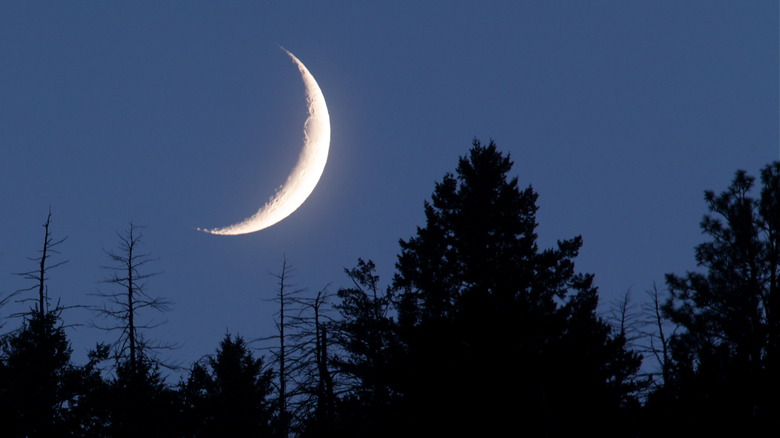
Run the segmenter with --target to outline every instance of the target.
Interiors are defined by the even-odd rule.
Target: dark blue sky
[[[409,238],[423,222],[423,204],[445,172],[452,171],[475,137],[494,141],[515,160],[514,175],[539,193],[540,245],[581,234],[585,243],[578,261],[578,270],[595,273],[604,308],[631,288],[637,298],[667,273],[694,269],[693,247],[703,239],[697,226],[705,210],[702,191],[724,189],[738,168],[756,175],[764,164],[780,158],[778,95],[778,2],[777,1],[529,1],[271,2],[134,1],[4,3],[0,23],[0,291],[7,293],[27,285],[11,273],[29,270],[42,240],[42,224],[51,205],[54,235],[67,238],[60,259],[71,261],[51,273],[49,293],[66,305],[93,303],[108,260],[102,250],[116,248],[116,234],[131,221],[145,226],[145,249],[159,259],[151,269],[164,272],[149,281],[149,291],[176,302],[166,324],[149,336],[183,345],[172,356],[186,365],[214,349],[226,330],[252,338],[271,334],[275,278],[285,254],[294,267],[294,283],[313,292],[330,283],[332,292],[348,283],[342,272],[360,257],[374,259],[386,281],[390,279],[400,238]],[[254,213],[284,180],[298,157],[306,111],[303,86],[296,68],[277,46],[294,52],[318,80],[329,106],[333,133],[329,160],[317,189],[298,211],[279,224],[248,236],[222,237],[197,232],[194,228],[226,226]],[[105,334],[84,327],[70,332],[77,358]],[[75,309],[64,316],[69,323],[87,323],[90,314]]]

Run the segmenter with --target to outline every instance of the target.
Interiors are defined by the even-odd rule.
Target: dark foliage
[[[378,436],[393,430],[393,424],[397,422],[394,409],[397,396],[393,388],[397,386],[392,380],[397,377],[394,369],[396,360],[400,355],[395,322],[389,315],[392,307],[389,291],[381,291],[373,262],[359,259],[357,267],[345,271],[353,283],[353,287],[340,289],[337,293],[341,303],[335,306],[342,317],[333,324],[337,342],[344,353],[334,358],[335,366],[346,378],[348,389],[339,402],[337,431],[339,436]]]
[[[701,222],[702,231],[710,239],[696,247],[696,260],[701,271],[689,272],[683,276],[667,274],[667,283],[671,296],[663,309],[666,315],[679,329],[670,340],[671,360],[664,374],[667,378],[663,387],[654,393],[647,408],[656,414],[654,423],[664,425],[683,434],[690,432],[718,433],[731,432],[743,434],[780,426],[780,404],[777,399],[780,382],[778,363],[778,340],[780,336],[780,302],[778,274],[780,255],[780,163],[776,162],[765,167],[761,174],[762,188],[758,200],[750,195],[755,179],[739,170],[727,190],[718,195],[711,191],[704,192],[709,212]]]
[[[579,237],[558,242],[557,249],[538,250],[535,231],[536,195],[532,188],[520,189],[516,178],[507,179],[513,163],[491,143],[485,146],[475,140],[468,156],[460,159],[455,175],[449,173],[436,186],[431,202],[425,202],[426,223],[412,239],[402,241],[392,293],[378,294],[372,264],[360,261],[357,268],[348,272],[357,288],[339,290],[343,347],[348,353],[340,368],[356,378],[355,390],[342,403],[342,419],[349,435],[382,436],[417,430],[424,435],[474,434],[478,436],[525,432],[538,436],[560,436],[573,432],[609,430],[619,435],[630,419],[625,405],[633,401],[628,380],[641,364],[638,356],[625,348],[625,340],[596,315],[597,296],[592,276],[575,273],[573,261],[582,243]],[[395,317],[389,317],[388,307],[392,302]]]
[[[0,411],[5,436],[21,436],[39,437],[64,436],[69,421],[67,406],[76,399],[76,389],[72,384],[76,377],[77,371],[70,363],[71,350],[57,313],[50,312],[42,314],[36,311],[31,313],[25,320],[21,329],[4,340],[2,350],[4,359],[0,368]]]
[[[637,371],[641,359],[625,349],[624,340],[612,335],[610,327],[596,315],[597,295],[592,275],[575,273],[574,260],[582,243],[581,237],[559,241],[555,249],[538,250],[536,225],[537,195],[530,186],[520,190],[517,178],[507,178],[513,164],[509,157],[500,153],[492,141],[486,146],[475,140],[468,156],[460,159],[455,175],[449,174],[436,186],[431,203],[425,203],[426,226],[418,229],[415,237],[402,242],[395,283],[399,291],[399,333],[408,351],[401,388],[408,417],[415,416],[431,433],[468,431],[482,435],[521,430],[537,436],[560,436],[591,431],[601,435],[620,434],[628,419],[623,405],[630,396],[623,380]]]
[[[360,259],[354,268],[344,270],[352,284],[337,291],[338,303],[331,306],[325,289],[307,298],[304,289],[290,289],[286,260],[279,277],[277,328],[269,363],[253,354],[242,337],[225,335],[215,353],[195,363],[177,387],[166,383],[156,351],[167,346],[144,339],[143,331],[157,324],[140,316],[149,309],[167,311],[168,303],[146,291],[148,255],[140,252],[141,235],[133,224],[120,238],[118,253],[109,253],[112,291],[99,293],[107,302],[98,312],[110,320],[105,328],[118,334],[113,343],[98,343],[84,366],[73,364],[59,304],[51,311],[46,281],[58,240],[52,239],[47,218],[43,249],[34,270],[21,274],[38,293],[20,327],[0,338],[0,435],[12,437],[230,437],[539,436],[753,436],[780,427],[780,274],[780,162],[762,169],[760,194],[751,196],[756,180],[740,170],[724,193],[704,192],[709,212],[700,224],[708,240],[695,248],[699,269],[682,275],[667,274],[668,300],[655,288],[647,307],[655,335],[645,349],[662,365],[646,394],[638,373],[642,358],[631,348],[646,328],[632,330],[626,301],[616,328],[597,315],[598,295],[593,275],[576,272],[574,262],[583,243],[580,237],[557,241],[555,248],[539,249],[536,231],[537,193],[508,176],[514,163],[491,142],[485,146],[475,139],[468,154],[460,159],[454,173],[446,174],[424,206],[426,221],[411,238],[402,240],[392,284],[382,287],[373,261]]]
[[[240,336],[232,338],[228,333],[221,342],[215,356],[206,359],[205,364],[197,363],[192,368],[189,379],[181,387],[185,411],[184,424],[188,431],[187,436],[198,437],[227,437],[272,436],[273,412],[270,402],[272,373],[264,369],[263,360],[253,356]]]
[[[177,395],[171,388],[166,385],[157,365],[147,360],[139,360],[132,364],[129,359],[119,363],[116,369],[116,376],[110,383],[110,431],[112,437],[128,437],[151,436],[159,437],[178,436],[177,423],[176,419],[178,414]]]

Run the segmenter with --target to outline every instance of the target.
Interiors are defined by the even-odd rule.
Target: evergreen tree
[[[99,367],[100,363],[108,358],[108,350],[104,347],[99,347],[88,353],[88,361],[86,365],[78,367],[74,382],[78,390],[75,402],[70,405],[70,429],[72,436],[83,437],[103,437],[110,436],[112,404],[115,400],[111,391],[111,382],[105,380]]]
[[[68,430],[69,416],[69,408],[76,398],[76,387],[72,383],[77,380],[78,370],[70,364],[71,349],[57,312],[47,312],[42,314],[36,311],[27,316],[20,330],[12,334],[4,340],[2,347],[3,360],[0,365],[0,421],[3,425],[3,435],[11,437],[40,437],[65,436]]]
[[[207,358],[205,364],[196,363],[193,367],[189,378],[181,389],[185,400],[186,412],[185,423],[190,432],[187,436],[200,437],[228,437],[271,436],[272,410],[269,399],[271,392],[271,371],[265,370],[262,359],[253,357],[241,336],[232,338],[228,333],[221,342],[215,356]]]
[[[341,436],[382,436],[390,433],[398,422],[394,409],[396,397],[392,380],[395,376],[394,361],[398,356],[397,326],[390,316],[392,304],[390,291],[381,291],[373,262],[359,259],[357,267],[345,270],[354,286],[337,291],[340,302],[336,307],[342,318],[332,324],[336,342],[344,353],[333,358],[337,373],[345,377],[347,389],[340,402],[338,424],[334,429]]]
[[[79,418],[73,415],[86,389],[88,369],[74,366],[70,361],[72,351],[66,335],[61,317],[62,307],[58,305],[51,309],[47,281],[51,270],[67,262],[51,262],[53,255],[59,254],[56,247],[66,239],[55,240],[50,229],[52,214],[50,210],[44,226],[43,244],[38,257],[29,258],[36,263],[36,269],[18,275],[34,283],[29,287],[16,292],[21,293],[35,290],[38,294],[33,298],[22,299],[22,302],[32,301],[36,304],[24,315],[22,327],[3,338],[0,344],[0,422],[5,425],[4,436],[24,436],[35,437],[64,436],[79,429]],[[16,293],[5,298],[0,304],[13,297]]]
[[[664,387],[651,397],[649,408],[660,413],[659,419],[684,434],[690,431],[705,432],[704,426],[717,433],[757,431],[779,426],[777,393],[780,388],[778,360],[778,340],[780,336],[780,302],[778,274],[780,255],[780,161],[764,167],[761,174],[762,188],[759,200],[750,195],[756,179],[739,170],[729,187],[720,195],[706,190],[705,199],[709,212],[701,222],[702,231],[710,239],[696,247],[696,260],[702,271],[689,272],[682,276],[668,274],[666,280],[671,295],[663,309],[666,316],[679,328],[670,341],[671,359]]]
[[[623,435],[626,392],[625,379],[636,372],[641,359],[625,348],[625,342],[596,314],[597,294],[592,275],[575,273],[574,260],[583,242],[580,237],[559,241],[555,249],[538,250],[536,231],[537,195],[531,187],[520,189],[517,178],[507,178],[513,162],[497,150],[493,142],[483,146],[476,138],[468,156],[460,159],[455,175],[449,173],[436,186],[430,203],[425,203],[426,224],[410,240],[402,240],[394,284],[398,291],[397,303],[399,334],[406,349],[405,364],[395,367],[404,377],[395,379],[406,417],[414,419],[429,433],[468,433],[485,434],[523,431],[535,436],[558,436],[573,432],[599,431],[601,435]]]
[[[110,401],[109,399],[110,437],[137,437],[141,436],[170,437],[178,436],[179,421],[178,416],[180,409],[178,395],[166,385],[164,379],[160,373],[158,365],[148,360],[141,359],[133,363],[127,360],[118,362],[115,371],[115,377],[109,384]]]

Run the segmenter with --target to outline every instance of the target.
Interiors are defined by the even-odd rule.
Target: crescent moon
[[[300,72],[305,86],[308,111],[308,116],[304,125],[304,144],[296,164],[286,181],[266,203],[253,215],[238,223],[221,228],[203,229],[197,230],[218,235],[239,235],[255,232],[269,227],[283,220],[299,208],[314,190],[324,170],[328,156],[331,132],[329,115],[325,99],[315,79],[302,62],[286,49],[282,48],[292,60]]]

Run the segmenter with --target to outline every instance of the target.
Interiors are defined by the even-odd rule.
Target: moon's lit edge
[[[302,62],[290,52],[282,48],[298,67],[306,89],[308,116],[304,126],[304,144],[296,164],[286,181],[266,203],[253,215],[238,223],[221,228],[205,229],[198,228],[198,230],[217,235],[238,235],[252,233],[269,227],[286,218],[302,205],[315,188],[324,170],[330,143],[330,121],[326,102],[317,82]]]

